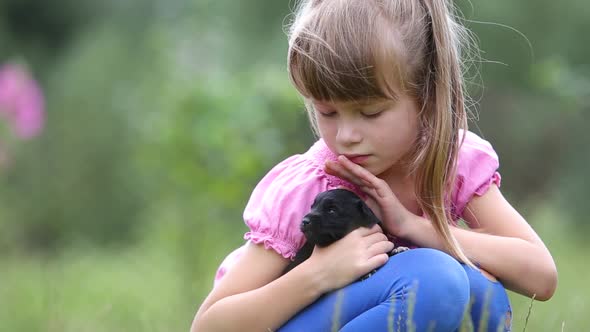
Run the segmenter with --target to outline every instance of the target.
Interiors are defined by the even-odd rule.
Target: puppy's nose
[[[301,223],[301,224],[300,228],[303,230],[308,227],[311,223],[311,221],[308,217],[304,217]]]

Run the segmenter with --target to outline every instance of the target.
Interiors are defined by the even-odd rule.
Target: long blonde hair
[[[289,31],[288,67],[291,80],[296,88],[305,99],[310,120],[317,134],[317,126],[309,100],[350,101],[381,99],[397,99],[400,92],[408,95],[418,102],[420,130],[410,157],[410,168],[416,175],[415,191],[421,208],[431,221],[452,255],[471,266],[471,262],[464,254],[449,228],[451,194],[454,181],[459,147],[461,143],[460,129],[467,130],[467,120],[462,72],[461,46],[468,40],[467,30],[457,22],[453,8],[448,0],[303,0],[299,4]]]

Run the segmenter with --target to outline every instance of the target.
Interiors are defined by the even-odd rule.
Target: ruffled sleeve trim
[[[494,184],[499,187],[500,187],[501,183],[501,177],[500,173],[496,171],[488,181],[484,183],[479,187],[478,187],[474,193],[474,195],[481,196],[483,196],[488,190],[491,185]]]
[[[271,249],[275,251],[281,255],[285,258],[290,259],[294,258],[298,250],[293,244],[283,241],[271,235],[258,232],[254,232],[250,231],[252,232],[247,232],[244,236],[244,240],[249,240],[255,244],[264,244],[265,249]]]

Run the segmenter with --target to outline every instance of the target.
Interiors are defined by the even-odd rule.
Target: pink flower
[[[6,64],[0,68],[0,121],[2,117],[7,120],[13,133],[17,138],[24,139],[28,139],[38,135],[42,130],[44,123],[44,99],[40,88],[37,83],[23,67],[15,64]]]

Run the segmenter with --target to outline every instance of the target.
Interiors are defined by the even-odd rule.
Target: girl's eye
[[[338,113],[334,112],[322,112],[318,111],[319,115],[323,117],[329,117],[327,118],[335,116]]]
[[[378,112],[368,113],[361,113],[363,117],[368,118],[376,118],[380,116],[383,112],[384,111],[376,111]]]

